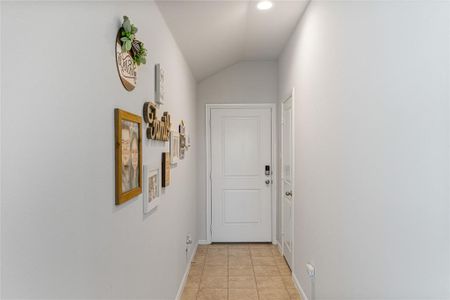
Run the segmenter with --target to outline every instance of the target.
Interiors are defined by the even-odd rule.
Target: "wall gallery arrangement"
[[[142,121],[141,117],[119,109],[115,109],[115,166],[116,200],[117,205],[121,204],[133,198],[142,193],[142,144],[141,140],[142,126]]]
[[[120,205],[144,192],[143,196],[144,204],[144,214],[150,213],[158,206],[162,188],[168,187],[170,183],[171,167],[181,159],[185,159],[185,152],[190,146],[190,135],[186,134],[185,124],[182,120],[178,127],[178,131],[171,131],[171,116],[166,110],[159,120],[157,115],[158,107],[166,102],[165,94],[166,74],[160,64],[155,64],[155,102],[145,102],[143,108],[143,119],[146,124],[145,134],[148,139],[164,142],[169,141],[169,152],[162,152],[160,167],[142,166],[142,118],[137,115],[115,108],[115,175],[116,205]],[[116,64],[119,76],[123,85],[128,92],[136,88],[137,66],[146,63],[147,50],[142,42],[136,39],[137,27],[125,15],[116,37]]]

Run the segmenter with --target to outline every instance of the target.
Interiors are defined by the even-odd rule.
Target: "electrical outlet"
[[[315,277],[315,268],[313,264],[309,263],[307,263],[306,266],[306,270],[309,277],[309,278],[314,279]]]
[[[186,236],[186,244],[187,246],[191,245],[193,241],[192,240],[191,235],[189,232]]]

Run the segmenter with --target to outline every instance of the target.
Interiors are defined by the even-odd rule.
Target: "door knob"
[[[289,191],[284,193],[286,194],[284,195],[288,196],[292,196],[292,191]]]
[[[267,179],[265,182],[267,185],[270,184],[270,180]]]

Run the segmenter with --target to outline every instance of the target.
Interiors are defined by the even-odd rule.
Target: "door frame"
[[[277,139],[276,120],[276,103],[263,103],[259,104],[206,104],[206,120],[205,124],[206,130],[206,179],[206,222],[207,242],[212,243],[212,199],[211,190],[212,192],[211,183],[211,109],[257,109],[259,108],[270,109],[271,113],[271,144],[272,176],[271,210],[271,240],[273,244],[277,244],[276,237],[277,211],[276,203],[277,195],[277,162],[276,143]]]
[[[293,87],[288,96],[280,101],[280,166],[282,169],[283,165],[283,139],[282,128],[284,120],[283,116],[283,112],[284,104],[287,100],[292,99],[291,110],[292,108],[291,125],[292,123],[291,134],[291,141],[293,146],[292,153],[292,167],[292,180],[291,184],[292,196],[292,222],[291,226],[292,238],[292,243],[291,247],[292,251],[292,256],[291,260],[292,266],[294,266],[295,254],[295,240],[294,242],[295,234],[294,227],[295,221],[295,150],[294,152],[295,146],[295,100],[294,96],[295,94],[295,90]],[[284,256],[284,241],[285,237],[284,226],[284,218],[283,185],[283,172],[280,172],[280,208],[281,214],[280,231],[281,245],[280,249],[283,256]]]

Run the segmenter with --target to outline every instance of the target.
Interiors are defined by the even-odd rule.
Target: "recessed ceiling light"
[[[273,5],[274,4],[270,1],[265,0],[267,1],[262,1],[258,2],[257,7],[260,10],[266,10],[270,9]]]

